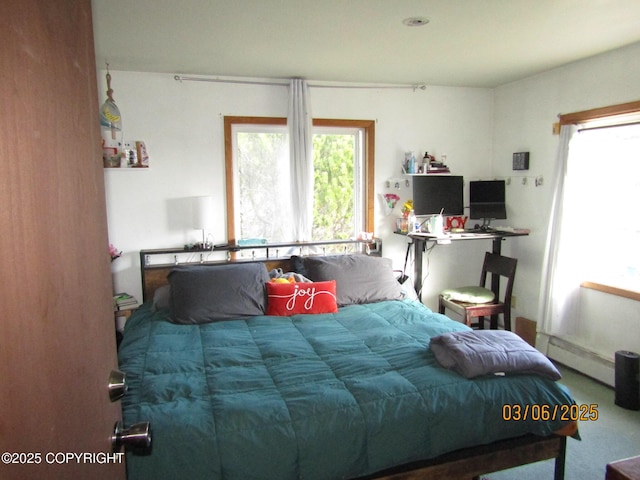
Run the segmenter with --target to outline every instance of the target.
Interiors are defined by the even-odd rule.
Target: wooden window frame
[[[579,124],[585,122],[612,116],[640,113],[640,101],[635,101],[626,103],[603,107],[566,114],[559,115],[559,124],[562,125]]]
[[[375,148],[375,120],[316,119],[312,119],[313,127],[325,127],[358,128],[364,130],[364,188],[365,192],[364,205],[364,229],[368,232],[374,232]],[[232,134],[233,126],[246,124],[255,125],[287,125],[287,118],[277,117],[230,116],[224,116],[225,165],[227,232],[228,243],[233,243],[237,242],[234,222],[235,216],[234,198],[236,193],[234,189],[233,148]]]
[[[640,292],[636,291],[612,286],[596,282],[585,281],[581,283],[581,287],[590,289],[613,295],[622,297],[637,301],[640,301]]]
[[[565,114],[559,115],[559,125],[575,125],[608,117],[612,117],[624,115],[640,114],[640,101],[634,101],[625,103]],[[585,281],[581,283],[581,287],[596,290],[605,293],[626,298],[640,302],[640,292],[636,291],[612,286],[596,282]]]

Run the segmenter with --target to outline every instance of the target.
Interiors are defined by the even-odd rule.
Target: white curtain
[[[602,338],[601,322],[588,310],[594,306],[593,299],[580,284],[589,281],[636,291],[640,285],[640,218],[636,213],[640,200],[640,125],[627,116],[614,123],[615,119],[604,119],[577,126],[563,126],[558,149],[553,203],[548,231],[546,251],[542,272],[536,346],[539,350],[573,367],[608,383],[612,381],[611,372],[605,372],[600,359],[604,356],[612,357],[616,347],[626,344],[629,332],[615,336],[617,311],[607,321],[613,330]]]
[[[575,328],[580,280],[580,273],[575,267],[575,256],[579,255],[580,237],[580,229],[569,228],[565,221],[570,211],[566,202],[569,197],[566,190],[570,188],[567,179],[570,172],[569,161],[572,140],[577,130],[575,125],[565,125],[561,127],[560,140],[556,155],[556,167],[553,199],[547,234],[546,249],[543,262],[538,319],[539,341],[537,345],[545,354],[549,337],[554,335],[571,334]]]
[[[295,206],[292,220],[293,232],[296,241],[311,241],[313,216],[313,153],[311,128],[312,128],[309,88],[306,81],[302,79],[296,78],[290,81],[288,121],[290,140],[291,188],[292,205]]]

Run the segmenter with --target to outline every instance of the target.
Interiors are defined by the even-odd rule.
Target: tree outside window
[[[225,117],[225,139],[227,170],[227,207],[229,240],[248,239],[264,239],[269,243],[293,241],[290,225],[295,206],[291,204],[289,193],[290,182],[288,161],[289,151],[286,119]],[[367,180],[373,173],[373,122],[338,120],[316,120],[314,124],[313,144],[314,152],[314,191],[308,194],[313,195],[314,211],[312,232],[313,240],[335,240],[352,238],[362,231],[372,231],[373,187]]]

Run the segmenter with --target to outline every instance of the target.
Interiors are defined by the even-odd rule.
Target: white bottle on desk
[[[407,221],[408,233],[415,233],[418,231],[417,226],[417,219],[413,209],[411,210],[408,216]]]

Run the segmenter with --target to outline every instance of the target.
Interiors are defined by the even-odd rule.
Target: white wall
[[[399,176],[399,165],[406,150],[446,155],[453,173],[464,175],[465,179],[512,178],[507,193],[509,219],[504,224],[532,229],[531,236],[504,241],[503,252],[519,259],[515,291],[518,303],[514,313],[537,321],[538,293],[550,201],[555,152],[558,137],[551,134],[551,126],[560,114],[640,99],[640,43],[494,89],[428,87],[426,91],[312,88],[313,116],[320,118],[376,119],[376,194],[385,193],[385,179]],[[179,82],[171,75],[111,70],[114,97],[122,113],[126,140],[145,140],[152,161],[149,170],[105,170],[110,241],[125,252],[113,265],[115,288],[141,296],[138,255],[139,249],[175,247],[198,240],[200,232],[189,229],[187,197],[210,194],[216,198],[219,228],[215,233],[215,242],[225,241],[223,115],[287,116],[287,91],[285,87]],[[447,286],[476,282],[483,252],[491,248],[489,240],[437,246],[424,264],[426,277],[423,298],[427,305],[435,309],[437,292]],[[402,266],[406,244],[405,238],[392,233],[398,210],[386,218],[381,203],[376,203],[376,234],[384,240],[384,255],[394,259],[396,269]],[[530,151],[530,170],[524,174],[511,171],[512,152]],[[599,299],[611,314],[612,329],[616,329],[615,314],[621,302],[616,297]],[[638,335],[624,343],[625,329],[621,328],[620,348],[640,350]],[[585,308],[585,322],[602,323],[602,317]],[[532,184],[534,176],[543,176],[544,184],[538,188]],[[106,91],[103,71],[100,77],[100,92]],[[403,200],[411,197],[409,189],[402,189]],[[527,185],[522,185],[519,175],[528,175]]]
[[[509,224],[531,228],[532,232],[529,237],[505,244],[504,252],[519,258],[515,293],[518,304],[515,313],[537,321],[541,268],[544,254],[546,230],[551,201],[555,155],[559,137],[551,134],[552,124],[560,113],[567,113],[632,101],[640,100],[640,44],[636,44],[509,84],[495,89],[493,173],[498,176],[514,175],[511,169],[512,152],[530,151],[530,169],[528,175],[543,175],[544,183],[542,187],[514,185],[508,190]],[[635,312],[634,319],[628,319],[630,313],[628,300],[601,294],[597,295],[599,308],[592,308],[594,295],[584,294],[585,302],[582,306],[582,335],[585,342],[591,344],[593,349],[611,359],[616,349],[640,350],[640,322],[637,305],[633,307]],[[604,323],[611,332],[617,332],[617,336],[608,335],[606,344],[598,345],[599,337],[593,334],[601,330]],[[606,240],[602,240],[602,249],[592,254],[606,256]],[[629,330],[628,321],[635,322],[635,329]],[[589,234],[588,225],[584,233]]]
[[[141,297],[138,254],[140,249],[176,247],[199,240],[200,232],[190,228],[188,196],[213,195],[216,199],[218,228],[214,233],[214,242],[226,241],[224,214],[225,210],[223,120],[224,115],[287,116],[287,87],[175,81],[172,75],[111,70],[114,98],[122,114],[125,140],[145,140],[150,157],[150,169],[105,169],[110,242],[123,251],[123,256],[113,263],[114,287]],[[405,150],[413,150],[421,154],[426,150],[436,155],[447,154],[449,164],[455,174],[476,177],[487,175],[491,169],[492,145],[493,92],[489,89],[429,87],[425,90],[411,90],[311,88],[312,114],[316,118],[376,119],[376,140],[375,185],[377,197],[386,191],[385,180],[390,177],[398,177]],[[436,295],[444,286],[477,281],[483,251],[491,248],[489,242],[482,241],[474,245],[439,246],[432,254],[429,264],[431,273],[426,282],[424,299],[434,309]],[[384,240],[383,255],[393,258],[396,269],[402,267],[407,239],[393,233],[396,216],[400,215],[399,205],[390,217],[384,215],[381,201],[377,199],[375,207],[375,233]],[[104,72],[100,73],[100,92],[106,92]],[[409,188],[400,191],[403,200],[411,197]]]

